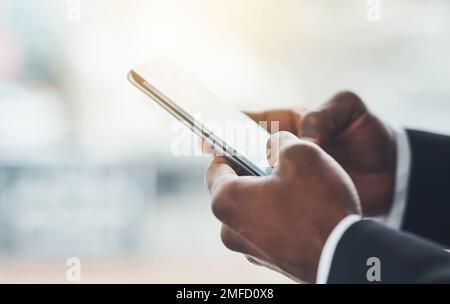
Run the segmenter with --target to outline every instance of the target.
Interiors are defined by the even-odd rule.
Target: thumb
[[[281,151],[287,149],[291,146],[300,144],[303,142],[298,137],[293,134],[288,132],[282,131],[283,132],[278,132],[271,136],[267,144],[267,158],[269,163],[272,167],[276,167],[279,161],[279,156]]]
[[[324,145],[334,136],[344,131],[360,118],[365,113],[367,113],[367,109],[365,105],[358,96],[350,92],[342,92],[337,94],[322,106],[317,109],[306,114],[301,121],[299,132],[300,137],[310,138],[319,145]]]
[[[304,110],[299,108],[300,109],[275,109],[267,111],[259,112],[251,112],[245,111],[244,113],[256,122],[266,124],[268,133],[274,134],[279,131],[287,131],[292,133],[297,134],[300,123],[301,117],[301,113],[305,112]]]

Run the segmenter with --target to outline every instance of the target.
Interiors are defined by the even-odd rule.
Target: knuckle
[[[312,112],[308,112],[303,119],[303,124],[304,126],[313,125],[321,125],[324,121],[324,116],[322,112],[318,111],[310,111]]]
[[[237,195],[239,184],[235,181],[227,181],[221,185],[221,187],[215,194],[212,199],[212,204],[211,206],[213,214],[219,219],[221,220],[229,218],[233,210],[233,202],[237,199],[238,195]]]
[[[333,99],[336,103],[337,102],[341,104],[344,104],[352,108],[356,108],[365,109],[366,107],[365,105],[361,99],[358,95],[351,91],[342,91],[338,93],[337,93]]]
[[[236,236],[230,231],[231,230],[225,227],[227,226],[222,226],[220,237],[222,242],[226,248],[232,251],[239,251],[238,241],[236,240]]]
[[[218,195],[216,195],[212,198],[212,202],[211,209],[215,217],[221,220],[227,212],[228,206],[227,208],[227,203],[224,198]]]
[[[320,155],[320,149],[317,145],[313,143],[307,142],[308,143],[303,143],[300,148],[300,153],[302,160],[306,160],[313,161],[317,159]]]
[[[280,158],[286,162],[302,164],[304,162],[309,161],[307,162],[314,161],[319,155],[319,150],[315,144],[307,142],[300,143],[283,148],[280,152]]]
[[[280,160],[281,160],[285,162],[297,162],[300,158],[300,154],[301,148],[300,144],[294,144],[296,145],[292,145],[285,147],[283,147],[280,151],[279,156]]]
[[[344,90],[339,92],[335,95],[336,99],[342,99],[342,100],[346,99],[350,99],[355,100],[360,98],[353,92],[348,90]]]

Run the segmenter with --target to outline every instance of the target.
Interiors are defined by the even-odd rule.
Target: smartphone
[[[178,65],[167,60],[159,60],[132,69],[128,74],[129,81],[159,105],[166,111],[200,137],[216,152],[229,160],[231,165],[239,175],[267,176],[272,172],[266,156],[266,146],[270,135],[266,130],[266,126],[256,123],[246,115],[229,104],[219,100],[207,89],[203,86],[191,75]]]

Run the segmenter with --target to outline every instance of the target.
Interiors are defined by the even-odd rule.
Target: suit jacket
[[[450,254],[442,249],[450,247],[450,137],[412,130],[406,130],[411,148],[412,159],[407,203],[402,226],[402,231],[393,230],[373,221],[365,220],[355,223],[344,233],[337,246],[333,259],[327,283],[370,283],[374,282],[387,283],[450,283]],[[373,271],[378,271],[380,281],[374,280]],[[377,259],[377,263],[368,259],[373,257]]]

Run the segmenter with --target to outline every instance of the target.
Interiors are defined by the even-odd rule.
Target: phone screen
[[[195,133],[200,136],[215,150],[231,160],[248,174],[255,175],[268,175],[271,171],[266,155],[266,145],[270,135],[266,130],[265,122],[257,123],[225,101],[218,100],[215,96],[178,65],[166,60],[160,60],[134,68],[129,74],[130,81]]]

